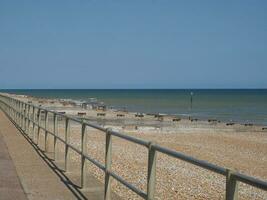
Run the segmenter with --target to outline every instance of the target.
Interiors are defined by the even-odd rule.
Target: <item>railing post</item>
[[[19,101],[15,100],[15,121],[17,125],[18,123],[18,102]]]
[[[17,103],[15,99],[14,100],[14,116],[16,124],[17,122],[17,111],[16,113],[17,109]]]
[[[12,98],[11,110],[12,108],[12,117],[13,121],[15,117],[14,115],[15,113],[14,110],[14,100]]]
[[[155,187],[156,179],[156,152],[154,148],[153,147],[153,143],[150,143],[148,147],[148,165],[147,182],[147,200],[154,200]]]
[[[11,114],[11,98],[9,101],[9,112],[8,112],[10,117],[12,117]]]
[[[105,158],[105,187],[104,200],[110,200],[111,198],[111,178],[109,172],[111,171],[112,159],[112,136],[110,132],[110,129],[107,129],[106,132],[106,141]]]
[[[23,128],[23,104],[24,103],[20,102],[20,126],[22,130]]]
[[[69,151],[68,153],[69,149],[69,146],[68,146],[70,138],[68,137],[70,137],[69,134],[69,127],[70,127],[69,123],[69,119],[67,117],[65,123],[65,171],[69,170],[69,160],[68,162],[69,158]]]
[[[24,103],[20,102],[20,126],[23,130],[23,104]]]
[[[40,132],[41,128],[40,128],[41,114],[41,109],[39,108],[37,113],[38,127],[37,134],[36,143],[38,146],[39,142]]]
[[[12,119],[12,99],[10,99],[9,108],[9,115]]]
[[[238,182],[233,175],[234,171],[233,171],[229,169],[227,169],[226,182],[226,200],[237,200],[238,198]]]
[[[58,143],[57,139],[58,135],[58,123],[57,116],[54,112],[54,116],[53,120],[54,124],[53,126],[54,140],[54,160],[57,160],[58,158]]]
[[[20,101],[17,100],[17,110],[18,116],[17,123],[20,128]]]
[[[14,121],[14,100],[12,100],[11,108],[12,112],[12,118]]]
[[[48,140],[47,142],[48,138],[47,139],[48,136],[47,127],[48,129],[47,125],[48,127],[48,113],[49,112],[45,111],[45,126],[44,124],[45,132],[45,150],[47,153],[48,149]]]
[[[25,105],[22,101],[22,107],[21,114],[22,126],[21,127],[24,132],[24,124],[25,120],[24,116],[25,112]]]
[[[8,114],[9,116],[9,109],[10,111],[9,106],[9,101],[7,99],[7,105],[8,105],[6,109],[6,111]]]
[[[27,129],[29,137],[31,137],[30,134],[31,134],[30,127],[30,111],[31,107],[32,106],[28,105],[27,118],[28,116],[27,125]]]
[[[27,133],[26,126],[26,119],[27,121],[26,116],[26,112],[27,106],[28,105],[24,104],[24,116],[23,114],[24,121],[23,119],[24,123],[24,129],[22,129],[26,132],[24,133]]]
[[[17,99],[16,102],[16,123],[19,127],[19,103]]]
[[[15,107],[16,109],[15,103],[15,99],[13,99],[13,106],[12,104],[13,112],[13,119],[16,123],[16,116]]]
[[[21,101],[17,100],[17,123],[19,127],[20,125],[20,102]]]
[[[17,100],[17,123],[20,128],[20,102],[21,101]]]
[[[82,130],[81,145],[81,152],[82,150],[81,159],[81,188],[83,188],[87,186],[86,178],[87,178],[86,174],[87,170],[86,159],[84,155],[88,154],[87,153],[87,141],[88,139],[86,131],[86,124],[84,123],[82,123],[82,128],[81,132]]]
[[[35,113],[36,113],[35,107],[33,107],[33,124],[32,135],[32,139],[34,143],[35,137],[35,133],[36,129],[35,131],[36,128],[36,124],[35,126],[36,121],[36,117]]]
[[[16,104],[15,99],[13,99],[13,106],[12,104],[13,108],[12,106],[13,110],[13,115],[15,123],[16,121],[16,111],[15,113],[16,109],[15,111],[16,107],[15,102]]]
[[[13,119],[15,123],[16,121],[16,102],[14,98],[13,103],[13,111],[14,115],[13,113],[14,119]]]
[[[20,128],[20,102],[21,101],[17,100],[17,123]]]
[[[27,115],[28,110],[28,106],[29,105],[25,104],[25,117],[24,115],[25,119],[25,131],[27,135],[28,133],[28,128],[27,130],[28,126],[27,127],[28,123],[26,122],[28,122],[27,118],[28,114]]]

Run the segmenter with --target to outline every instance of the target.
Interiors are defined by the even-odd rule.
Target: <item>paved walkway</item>
[[[7,200],[15,199],[19,200],[30,199],[39,200],[57,200],[80,199],[85,199],[94,200],[103,199],[103,185],[93,177],[89,177],[90,188],[83,190],[78,189],[77,186],[72,184],[64,173],[59,169],[56,166],[51,160],[45,156],[42,151],[35,148],[30,142],[14,125],[5,115],[1,110],[0,112],[0,190],[0,200]],[[113,199],[119,199],[115,194]]]
[[[2,135],[0,131],[0,199],[3,200],[15,199],[20,200],[26,200],[26,196],[21,185],[16,172],[13,162],[10,157],[10,156]]]

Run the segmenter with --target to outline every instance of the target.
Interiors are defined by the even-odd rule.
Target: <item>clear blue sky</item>
[[[194,1],[164,0],[77,0],[47,0],[43,1],[33,0],[0,0],[0,88],[267,88],[267,0],[259,0],[219,1],[213,0]]]

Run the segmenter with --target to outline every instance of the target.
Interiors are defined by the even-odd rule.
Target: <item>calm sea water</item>
[[[213,118],[224,121],[248,122],[267,125],[267,90],[204,90],[124,90],[80,90],[76,89],[74,90],[2,90],[2,92],[6,92],[18,94],[22,94],[40,97],[65,99],[69,99],[87,101],[91,98],[96,98],[109,106],[119,109],[125,108],[129,111],[151,113],[162,113],[187,116],[192,116],[204,119]],[[193,92],[193,100],[192,109],[190,109],[190,93]]]

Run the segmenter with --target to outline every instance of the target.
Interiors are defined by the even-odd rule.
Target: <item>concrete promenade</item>
[[[31,143],[15,126],[6,116],[1,110],[0,113],[0,199],[5,200],[18,199],[16,200],[33,199],[41,200],[48,199],[58,200],[79,199],[87,199],[94,200],[103,199],[104,195],[103,196],[104,187],[101,183],[92,177],[89,176],[90,186],[88,189],[80,190],[76,185],[69,181],[66,175],[58,168],[53,163],[41,150],[35,147]],[[116,195],[112,194],[113,199],[119,199]]]
[[[21,186],[19,178],[18,178],[16,170],[12,160],[10,156],[2,135],[0,131],[0,199],[9,199],[26,200],[26,195],[23,190],[22,186]]]

